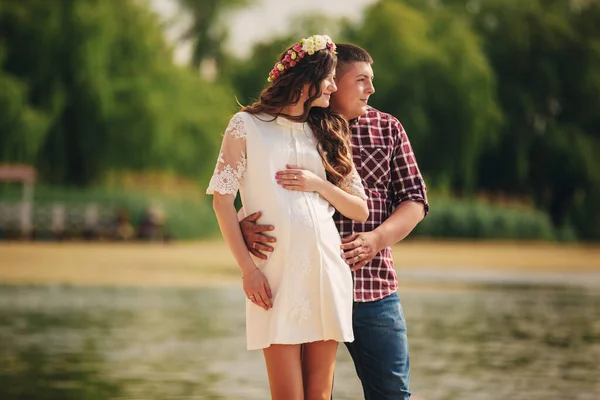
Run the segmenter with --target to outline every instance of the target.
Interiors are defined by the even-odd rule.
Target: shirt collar
[[[276,119],[276,123],[279,125],[289,128],[293,130],[304,131],[304,125],[305,123],[296,122],[292,121],[280,116],[279,115]]]

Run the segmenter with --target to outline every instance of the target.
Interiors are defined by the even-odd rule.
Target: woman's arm
[[[215,192],[213,200],[213,206],[219,225],[221,232],[240,268],[243,277],[247,276],[251,272],[257,267],[248,252],[239,227],[239,223],[237,219],[237,213],[234,204],[235,197],[229,194],[225,195]]]
[[[349,218],[363,223],[369,217],[369,212],[366,200],[357,195],[351,194],[345,191],[328,181],[321,178],[309,171],[291,165],[287,165],[288,169],[277,172],[276,177],[278,183],[284,188],[288,190],[292,190],[310,192],[317,192],[343,215]]]
[[[262,307],[266,310],[272,306],[270,301],[271,293],[267,280],[257,267],[247,251],[241,233],[234,205],[234,199],[237,194],[246,169],[246,130],[244,113],[237,113],[231,119],[225,131],[221,148],[215,169],[205,193],[214,195],[213,206],[222,234],[235,258],[242,272],[243,286],[245,294],[253,303]]]
[[[323,197],[343,215],[348,218],[360,222],[365,222],[369,216],[369,212],[366,200],[364,200],[357,196],[349,193],[336,186],[330,182],[319,178],[321,182],[321,187],[317,192]]]
[[[271,294],[268,283],[262,273],[256,266],[247,249],[240,229],[236,210],[234,204],[235,197],[229,194],[225,195],[215,192],[213,200],[213,206],[222,234],[239,266],[242,274],[244,290],[248,295],[254,295],[257,304],[266,310],[272,307],[270,300]]]

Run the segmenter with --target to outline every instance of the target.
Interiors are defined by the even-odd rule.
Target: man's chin
[[[358,115],[361,116],[367,113],[368,109],[366,104],[364,104],[357,110],[360,114]]]

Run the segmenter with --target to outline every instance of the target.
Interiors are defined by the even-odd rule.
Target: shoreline
[[[236,284],[240,281],[239,271],[225,243],[221,239],[197,242],[151,243],[71,242],[0,242],[0,284],[16,285],[57,284],[91,286],[167,286],[200,287]],[[433,282],[463,287],[466,282],[470,284],[539,282],[553,284],[591,284],[600,286],[600,245],[549,243],[447,241],[426,241],[412,239],[393,246],[393,254],[401,287],[430,286]]]

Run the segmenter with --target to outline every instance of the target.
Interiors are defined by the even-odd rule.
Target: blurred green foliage
[[[556,240],[571,241],[575,238],[567,232],[560,232],[555,229],[546,213],[520,206],[502,206],[480,201],[460,199],[440,198],[433,197],[431,208],[436,211],[430,213],[417,227],[413,234],[419,236],[446,238],[484,239],[533,240]]]
[[[82,187],[101,186],[110,171],[165,171],[194,179],[204,187],[212,171],[224,126],[237,107],[235,97],[244,105],[251,102],[265,85],[267,74],[280,51],[299,38],[319,31],[332,35],[337,42],[349,41],[365,47],[374,57],[376,95],[371,98],[373,106],[397,116],[409,134],[428,186],[437,192],[451,193],[464,200],[432,201],[432,212],[415,233],[438,236],[534,238],[545,239],[600,239],[600,41],[600,2],[588,0],[379,0],[366,8],[359,23],[319,15],[297,16],[289,31],[254,46],[249,57],[241,59],[226,51],[227,26],[223,19],[227,10],[251,4],[252,0],[209,1],[175,0],[193,21],[181,39],[192,40],[192,69],[174,65],[172,51],[164,38],[163,27],[144,1],[60,0],[0,1],[0,162],[34,163],[45,184]],[[522,200],[531,207],[515,208],[496,206],[474,200],[479,193]],[[207,59],[218,66],[218,78],[210,83],[197,74],[198,66]]]
[[[184,41],[191,41],[192,47],[191,65],[195,68],[200,67],[204,61],[214,61],[218,69],[225,67],[231,57],[224,49],[223,44],[229,37],[229,31],[224,19],[226,12],[233,9],[249,5],[257,0],[175,0],[181,7],[191,18],[191,22],[180,38]]]
[[[171,50],[165,42],[157,16],[137,1],[108,2],[98,0],[49,2],[44,0],[32,0],[25,2],[2,2],[0,10],[0,82],[2,86],[0,93],[0,161],[35,163],[45,182],[59,185],[84,186],[101,182],[108,169],[142,170],[148,167],[176,172],[205,180],[209,174],[220,144],[220,132],[235,109],[234,94],[222,86],[205,82],[188,69],[173,65]]]

